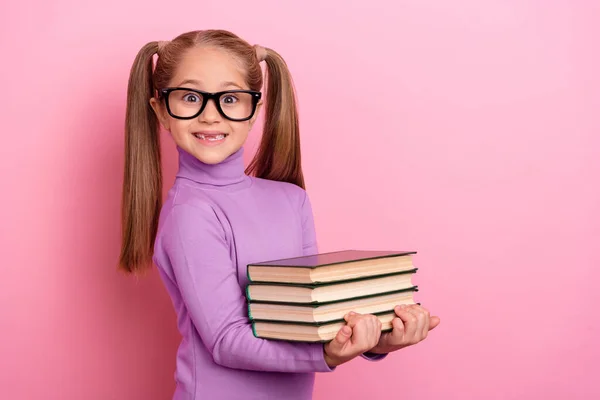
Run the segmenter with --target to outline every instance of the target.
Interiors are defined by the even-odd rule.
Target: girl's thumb
[[[430,323],[429,330],[431,330],[438,326],[440,323],[440,318],[436,316],[432,316],[430,319]]]
[[[345,325],[338,331],[338,332],[335,338],[334,339],[335,344],[339,345],[340,346],[344,345],[350,338],[352,334],[352,330],[349,326]]]

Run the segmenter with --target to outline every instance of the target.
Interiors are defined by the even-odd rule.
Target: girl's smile
[[[215,131],[202,131],[193,133],[193,137],[194,135],[202,145],[207,146],[217,146],[221,144],[225,141],[229,134],[223,132]]]

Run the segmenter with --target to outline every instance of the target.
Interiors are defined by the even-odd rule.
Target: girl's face
[[[225,95],[218,99],[208,101],[200,115],[191,119],[180,119],[172,117],[167,110],[165,100],[159,101],[153,97],[150,102],[162,126],[170,132],[177,145],[204,163],[215,164],[224,160],[242,147],[257,116],[261,104],[260,101],[251,119],[244,121],[232,121],[226,118],[218,111],[215,101],[218,101],[225,114],[236,118],[244,118],[251,113],[251,106],[247,104],[251,99],[250,95],[232,93]],[[185,53],[172,79],[169,83],[169,87],[180,87],[212,93],[233,90],[250,90],[246,84],[244,74],[235,58],[221,49],[206,47],[194,47]],[[171,112],[178,116],[190,116],[196,113],[203,100],[203,95],[192,91],[178,90],[171,92],[168,96]]]

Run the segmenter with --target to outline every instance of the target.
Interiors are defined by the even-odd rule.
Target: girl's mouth
[[[224,141],[228,134],[227,134],[220,132],[197,132],[192,134],[203,143],[206,144],[218,144]]]
[[[220,140],[224,139],[227,135],[228,134],[220,133],[194,133],[194,136],[202,140],[210,140],[208,141]]]

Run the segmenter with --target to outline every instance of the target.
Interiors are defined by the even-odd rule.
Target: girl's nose
[[[201,122],[209,123],[213,123],[221,119],[221,116],[213,99],[209,99],[207,103],[204,110],[202,112],[198,117]]]

